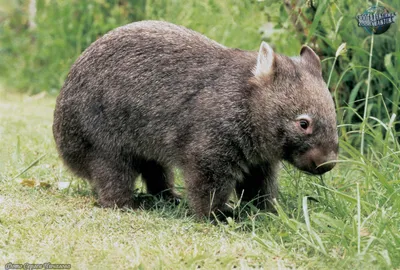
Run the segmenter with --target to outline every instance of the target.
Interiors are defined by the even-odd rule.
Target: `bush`
[[[363,152],[367,145],[373,145],[375,139],[384,138],[388,135],[382,123],[395,125],[397,130],[400,130],[398,114],[399,110],[400,74],[395,70],[400,70],[400,46],[399,23],[394,24],[385,34],[372,36],[363,29],[357,26],[356,15],[363,13],[367,8],[375,4],[357,0],[343,0],[339,1],[319,0],[298,1],[284,0],[283,3],[265,4],[264,8],[270,22],[272,22],[275,28],[272,35],[267,30],[264,36],[269,41],[274,44],[278,51],[290,51],[290,55],[297,53],[302,43],[306,43],[313,47],[322,60],[323,66],[323,73],[336,100],[339,124],[343,139],[361,147]],[[400,2],[393,2],[391,6],[382,2],[378,3],[393,12],[399,11]],[[369,58],[371,46],[372,50],[371,59]],[[362,136],[358,136],[361,132]]]

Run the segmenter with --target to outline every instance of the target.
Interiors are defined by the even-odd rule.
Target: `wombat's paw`
[[[112,208],[131,209],[135,209],[139,207],[139,203],[133,198],[128,198],[130,199],[120,200],[111,200],[99,199],[98,202],[99,206],[105,208]]]
[[[173,192],[168,195],[169,196],[164,196],[165,199],[169,202],[170,202],[175,205],[179,205],[182,199],[183,198],[179,195]]]
[[[172,203],[176,205],[179,205],[181,202],[181,197],[175,197],[174,199],[173,197]]]
[[[274,214],[278,214],[277,207],[277,203],[276,198],[273,198],[266,203],[266,207],[262,210],[264,210],[268,212]]]
[[[235,218],[234,213],[232,209],[227,207],[223,207],[225,208],[215,210],[211,213],[210,218],[210,222],[213,224],[218,224],[219,222],[226,223],[227,223],[227,218]]]
[[[155,194],[155,198],[164,200],[165,201],[169,203],[171,203],[175,205],[179,205],[181,201],[182,197],[173,191],[168,190],[166,191],[165,191],[156,195]]]
[[[278,212],[276,207],[274,207],[276,206],[271,204],[270,207],[267,208],[266,211],[273,214],[278,215]]]
[[[258,210],[269,212],[276,212],[275,206],[273,201],[271,201],[267,198],[257,198],[249,201],[243,200],[242,200],[240,204],[242,208],[248,208],[251,210],[257,211]]]

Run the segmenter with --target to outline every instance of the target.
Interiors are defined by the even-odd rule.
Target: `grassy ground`
[[[41,94],[32,97],[0,91],[0,266],[9,263],[70,263],[73,269],[162,269],[191,269],[248,268],[253,267],[272,269],[294,268],[301,269],[352,269],[356,268],[377,269],[400,268],[400,234],[399,195],[400,174],[395,149],[379,152],[364,160],[350,146],[342,145],[347,156],[351,156],[352,164],[347,160],[322,179],[306,176],[286,165],[281,174],[281,192],[279,202],[278,215],[262,213],[235,205],[231,206],[240,214],[240,220],[214,225],[208,222],[195,221],[184,201],[181,206],[173,206],[158,200],[150,209],[122,212],[118,210],[102,209],[95,206],[96,199],[85,182],[74,177],[63,168],[55,150],[51,132],[52,116],[55,99]],[[182,181],[177,179],[178,188],[182,187]]]

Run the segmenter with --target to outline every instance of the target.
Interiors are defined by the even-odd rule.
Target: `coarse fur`
[[[72,67],[58,97],[54,117],[53,132],[58,150],[66,165],[75,173],[91,182],[99,195],[99,203],[105,207],[136,207],[133,199],[134,181],[140,173],[150,194],[161,194],[168,198],[174,198],[173,183],[173,167],[182,169],[190,205],[198,216],[207,216],[213,211],[229,212],[225,205],[234,190],[243,200],[250,201],[257,197],[258,207],[267,208],[277,196],[277,172],[281,159],[289,161],[302,170],[317,174],[330,170],[335,163],[323,164],[336,159],[338,147],[335,110],[332,98],[322,78],[319,59],[311,49],[303,46],[300,56],[291,58],[276,54],[269,45],[263,42],[258,53],[225,47],[194,31],[167,22],[151,21],[141,21],[117,28],[96,41],[81,55]]]

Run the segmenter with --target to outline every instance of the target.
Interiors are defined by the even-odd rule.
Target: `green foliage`
[[[400,23],[393,24],[387,32],[381,35],[372,36],[358,26],[355,17],[377,2],[370,3],[360,0],[343,0],[339,1],[319,0],[297,1],[287,0],[282,4],[266,4],[265,10],[269,18],[276,28],[272,35],[267,30],[265,37],[273,44],[278,51],[297,53],[302,43],[307,43],[316,50],[323,63],[323,73],[329,84],[330,90],[334,93],[337,105],[338,119],[343,139],[363,148],[362,152],[367,149],[366,145],[373,144],[374,137],[369,134],[365,136],[358,136],[359,133],[365,133],[365,126],[375,122],[370,116],[376,117],[387,124],[394,114],[396,119],[392,124],[399,130],[400,79],[399,74],[396,70],[400,70]],[[400,8],[400,2],[396,1],[388,2],[379,1],[379,5],[385,6],[392,12],[398,12]],[[372,124],[375,131],[385,136],[386,132],[385,128],[381,125]],[[343,50],[337,56],[337,50],[344,42],[347,50]],[[291,48],[287,48],[289,43]]]
[[[265,14],[261,11],[262,4],[259,4],[254,1],[230,0],[226,1],[213,0],[203,1],[192,0],[184,1],[147,0],[146,11],[146,19],[151,19],[164,20],[179,24],[195,30],[227,46],[251,50],[257,50],[261,42],[259,29],[265,18]]]
[[[36,29],[28,29],[28,1],[14,1],[14,8],[8,11],[8,15],[1,23],[0,41],[2,45],[0,56],[4,60],[0,62],[0,71],[6,84],[13,88],[24,92],[33,93],[44,91],[57,94],[70,67],[80,53],[97,38],[112,29],[129,21],[137,20],[143,17],[145,0],[133,1],[134,5],[129,1],[108,0],[84,1],[75,0],[67,1],[55,1],[37,0]]]

